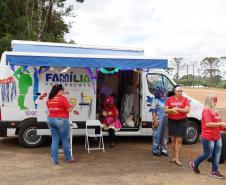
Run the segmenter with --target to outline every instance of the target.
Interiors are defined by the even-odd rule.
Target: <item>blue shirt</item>
[[[157,119],[159,120],[166,115],[165,110],[164,112],[164,108],[167,97],[163,98],[165,99],[159,98],[154,98],[151,104],[151,110],[149,111],[154,112],[157,114]]]

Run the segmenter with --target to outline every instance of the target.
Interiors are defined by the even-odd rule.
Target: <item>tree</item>
[[[222,79],[222,76],[220,75],[215,75],[213,78],[214,86],[217,86],[220,82],[221,84]]]
[[[218,81],[222,78],[219,77],[220,73],[219,67],[220,63],[220,59],[216,57],[206,57],[201,61],[201,65],[203,69],[204,67],[204,75],[207,79],[208,85],[211,86],[215,86],[217,82],[218,83],[220,82]]]
[[[194,84],[193,80],[194,82],[194,78],[192,74],[187,74],[189,75],[185,75],[181,77],[178,81],[178,83],[186,86],[190,86]]]
[[[224,67],[224,70],[222,75],[225,76],[226,76],[226,68],[225,70],[226,62],[226,56],[222,56],[221,58],[220,56],[220,59]]]
[[[175,78],[176,81],[178,81],[180,76],[179,75],[180,70],[182,70],[183,69],[185,65],[183,63],[183,58],[175,58],[177,57],[173,58],[172,63],[173,67],[176,71]]]
[[[175,68],[170,67],[166,67],[168,68],[164,69],[166,73],[169,73],[167,74],[172,75],[172,73],[174,69]]]
[[[66,6],[66,0],[5,0],[0,2],[0,50],[0,54],[6,50],[10,50],[10,44],[12,39],[27,40],[35,40],[55,42],[65,42],[64,35],[69,32],[70,27],[70,23],[66,23],[63,19],[63,16],[73,16],[73,5]],[[74,1],[82,3],[84,0],[76,0]]]

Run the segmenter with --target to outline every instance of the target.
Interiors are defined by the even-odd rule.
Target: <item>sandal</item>
[[[175,164],[179,166],[182,166],[182,163],[178,161],[175,161]]]
[[[176,161],[177,160],[173,159],[169,162],[171,163],[175,163]]]

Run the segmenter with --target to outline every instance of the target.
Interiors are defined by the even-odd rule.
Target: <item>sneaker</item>
[[[161,157],[161,155],[162,154],[158,153],[153,152],[153,154],[154,156]]]
[[[211,172],[210,176],[213,177],[220,179],[224,179],[225,177],[218,171],[214,172]]]
[[[160,153],[164,156],[168,157],[168,152],[163,151]]]
[[[77,155],[74,154],[73,158],[71,160],[67,160],[64,162],[69,163],[73,163],[77,162]]]
[[[197,168],[194,164],[194,162],[190,162],[190,167],[193,169],[194,173],[199,174],[200,174],[200,172],[198,168],[198,166]]]
[[[59,162],[57,161],[53,161],[54,166],[55,165],[59,165]]]
[[[70,164],[71,163],[75,163],[76,161],[76,159],[72,159],[65,162]]]

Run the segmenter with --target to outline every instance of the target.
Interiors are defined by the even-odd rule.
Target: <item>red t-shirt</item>
[[[46,104],[49,112],[48,116],[54,118],[69,118],[69,112],[67,110],[72,107],[71,106],[68,101],[66,97],[60,95],[56,95],[53,99],[49,100],[48,100]]]
[[[208,127],[207,128],[206,123],[211,122],[220,122],[222,121],[218,113],[214,112],[210,109],[205,107],[202,113],[202,131],[201,136],[205,139],[211,141],[215,141],[219,139],[221,137],[220,132],[222,130],[224,130],[224,128],[220,127]]]
[[[166,106],[168,106],[170,110],[171,109],[176,107],[179,108],[185,108],[186,106],[190,106],[189,100],[185,97],[182,96],[177,99],[176,100],[175,96],[170,96],[172,97],[167,98],[165,105]],[[168,114],[168,117],[169,119],[178,120],[182,119],[187,118],[187,113],[178,112],[177,114]]]
[[[114,107],[106,108],[102,111],[105,112],[109,115],[108,116],[114,117],[118,117],[119,113],[118,114],[118,110],[116,106],[112,106]]]

